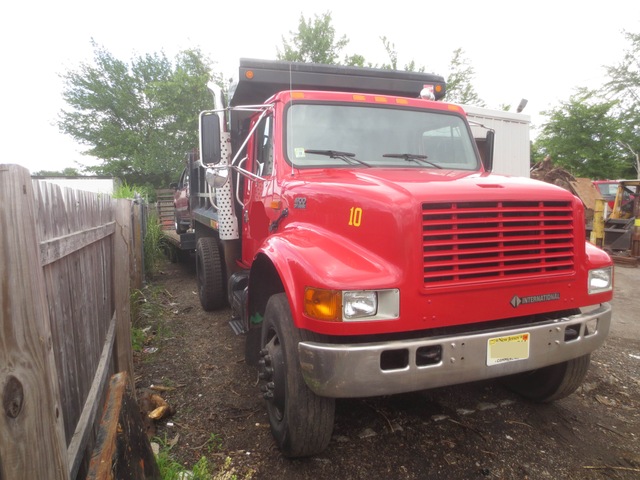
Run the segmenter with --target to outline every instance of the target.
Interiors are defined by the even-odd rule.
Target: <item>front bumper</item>
[[[461,335],[361,344],[327,344],[312,342],[300,342],[299,353],[302,372],[306,383],[313,392],[321,396],[341,398],[366,397],[401,393],[451,385],[520,373],[559,363],[588,354],[602,345],[608,335],[611,319],[611,304],[605,302],[589,312],[553,320],[543,324],[527,325],[516,328],[478,332]],[[530,334],[529,358],[487,366],[488,339],[505,336],[524,334]],[[435,363],[423,366],[417,361],[418,351],[439,346],[441,350],[440,359]],[[383,368],[382,352],[390,352],[408,360],[401,368]]]

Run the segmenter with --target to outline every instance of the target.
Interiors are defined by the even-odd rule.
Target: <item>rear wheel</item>
[[[261,345],[260,376],[264,381],[261,388],[267,401],[267,407],[272,433],[277,444],[286,457],[300,457],[314,455],[323,451],[329,443],[333,429],[335,408],[335,399],[316,396],[307,386],[303,378],[298,355],[298,342],[318,340],[318,335],[295,327],[293,321],[286,295],[282,293],[271,296],[268,302],[262,326]]]
[[[538,402],[549,402],[563,398],[573,393],[583,382],[590,364],[590,354],[558,364],[505,378],[504,383],[510,389],[530,400]]]
[[[196,273],[200,303],[205,311],[211,311],[221,308],[226,305],[225,274],[218,244],[217,239],[213,237],[203,237],[198,240],[196,248]]]

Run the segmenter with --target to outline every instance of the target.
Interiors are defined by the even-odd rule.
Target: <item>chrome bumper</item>
[[[300,342],[299,347],[300,362],[306,385],[319,396],[340,398],[379,396],[420,390],[498,377],[532,370],[566,361],[590,353],[603,344],[608,334],[611,320],[611,304],[604,303],[589,312],[562,318],[543,324],[537,324],[502,330],[461,335],[363,344],[326,344],[311,342]],[[528,358],[487,366],[488,339],[524,333],[530,334],[529,354]],[[441,346],[440,360],[430,365],[420,365],[416,362],[418,349]],[[402,368],[384,369],[380,366],[382,353],[395,351],[408,360]],[[566,334],[568,327],[570,332],[579,332],[576,338]]]

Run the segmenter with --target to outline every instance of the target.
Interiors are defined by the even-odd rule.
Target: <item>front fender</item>
[[[310,286],[334,290],[354,290],[396,288],[400,282],[402,273],[398,267],[349,239],[318,227],[310,228],[303,224],[292,223],[280,232],[267,238],[258,253],[268,257],[276,269],[289,300],[294,320],[297,326],[303,328],[310,328],[312,322],[302,314],[305,287]]]
[[[608,266],[613,264],[611,257],[605,251],[594,245],[588,242],[585,242],[585,250],[588,270],[589,269],[604,267]]]

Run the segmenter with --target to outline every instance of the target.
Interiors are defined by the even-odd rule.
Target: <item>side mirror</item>
[[[204,164],[218,164],[221,160],[220,122],[218,115],[214,113],[204,112],[200,114],[200,150],[202,162]]]
[[[211,188],[216,189],[221,188],[227,183],[229,171],[228,168],[224,168],[220,169],[207,169],[205,176],[207,182]]]
[[[482,158],[485,171],[491,172],[493,168],[493,157],[494,151],[495,131],[493,130],[488,130],[486,135],[486,139],[484,143],[485,152]]]

